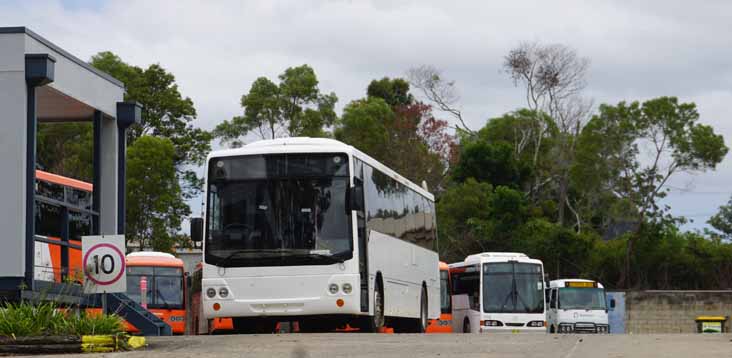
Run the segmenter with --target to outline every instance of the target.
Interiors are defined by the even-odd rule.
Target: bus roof
[[[143,252],[135,252],[131,253],[126,256],[127,266],[149,266],[172,267],[178,267],[183,268],[184,264],[182,260],[170,254],[161,252],[141,251]]]
[[[211,158],[250,155],[266,154],[303,153],[344,153],[353,156],[386,174],[432,201],[434,201],[434,195],[420,186],[412,182],[366,154],[351,146],[336,140],[325,138],[295,137],[256,141],[239,148],[212,151],[207,158],[207,163]]]
[[[530,258],[526,255],[522,253],[506,252],[485,252],[476,254],[470,255],[462,262],[454,263],[449,266],[452,267],[457,267],[466,265],[470,265],[489,262],[499,262],[516,261],[529,263],[542,264],[540,260]]]
[[[580,282],[597,283],[597,287],[600,288],[604,288],[604,286],[600,283],[596,281],[592,280],[584,279],[556,279],[558,280],[554,280],[550,281],[549,286],[550,288],[554,288],[557,287],[561,288],[565,287],[567,282]]]
[[[36,179],[52,183],[70,187],[81,190],[89,192],[93,192],[93,185],[89,183],[55,174],[47,172],[40,170],[36,170]]]

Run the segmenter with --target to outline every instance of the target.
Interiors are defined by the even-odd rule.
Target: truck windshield
[[[605,292],[603,288],[581,288],[565,287],[559,289],[559,308],[562,309],[598,310],[606,310],[606,303]]]
[[[234,157],[211,160],[209,171],[207,225],[205,256],[207,263],[225,267],[302,265],[307,264],[330,264],[352,258],[352,241],[350,231],[350,213],[347,209],[346,199],[349,185],[346,156],[341,154],[311,154],[307,155],[278,155]]]
[[[485,313],[544,313],[543,273],[540,265],[536,264],[513,262],[502,262],[500,263],[486,263],[483,267],[483,309]]]

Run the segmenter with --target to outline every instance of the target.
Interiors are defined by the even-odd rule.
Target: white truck
[[[549,304],[547,312],[547,329],[549,333],[609,333],[608,316],[605,288],[599,282],[583,279],[561,279],[551,281],[547,290],[547,300]]]

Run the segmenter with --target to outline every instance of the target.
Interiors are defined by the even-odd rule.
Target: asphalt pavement
[[[681,335],[571,335],[523,334],[435,334],[427,335],[405,334],[379,334],[336,333],[330,334],[227,335],[211,336],[148,337],[149,347],[145,350],[121,353],[75,355],[83,358],[102,357],[135,358],[140,357],[166,358],[209,357],[374,357],[383,358],[468,357],[615,357],[732,357],[732,335]]]

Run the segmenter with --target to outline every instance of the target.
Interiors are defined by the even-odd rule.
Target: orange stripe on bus
[[[36,170],[36,177],[37,179],[65,186],[68,186],[77,189],[89,192],[93,192],[93,185],[89,183],[83,181],[65,177],[40,170]]]

